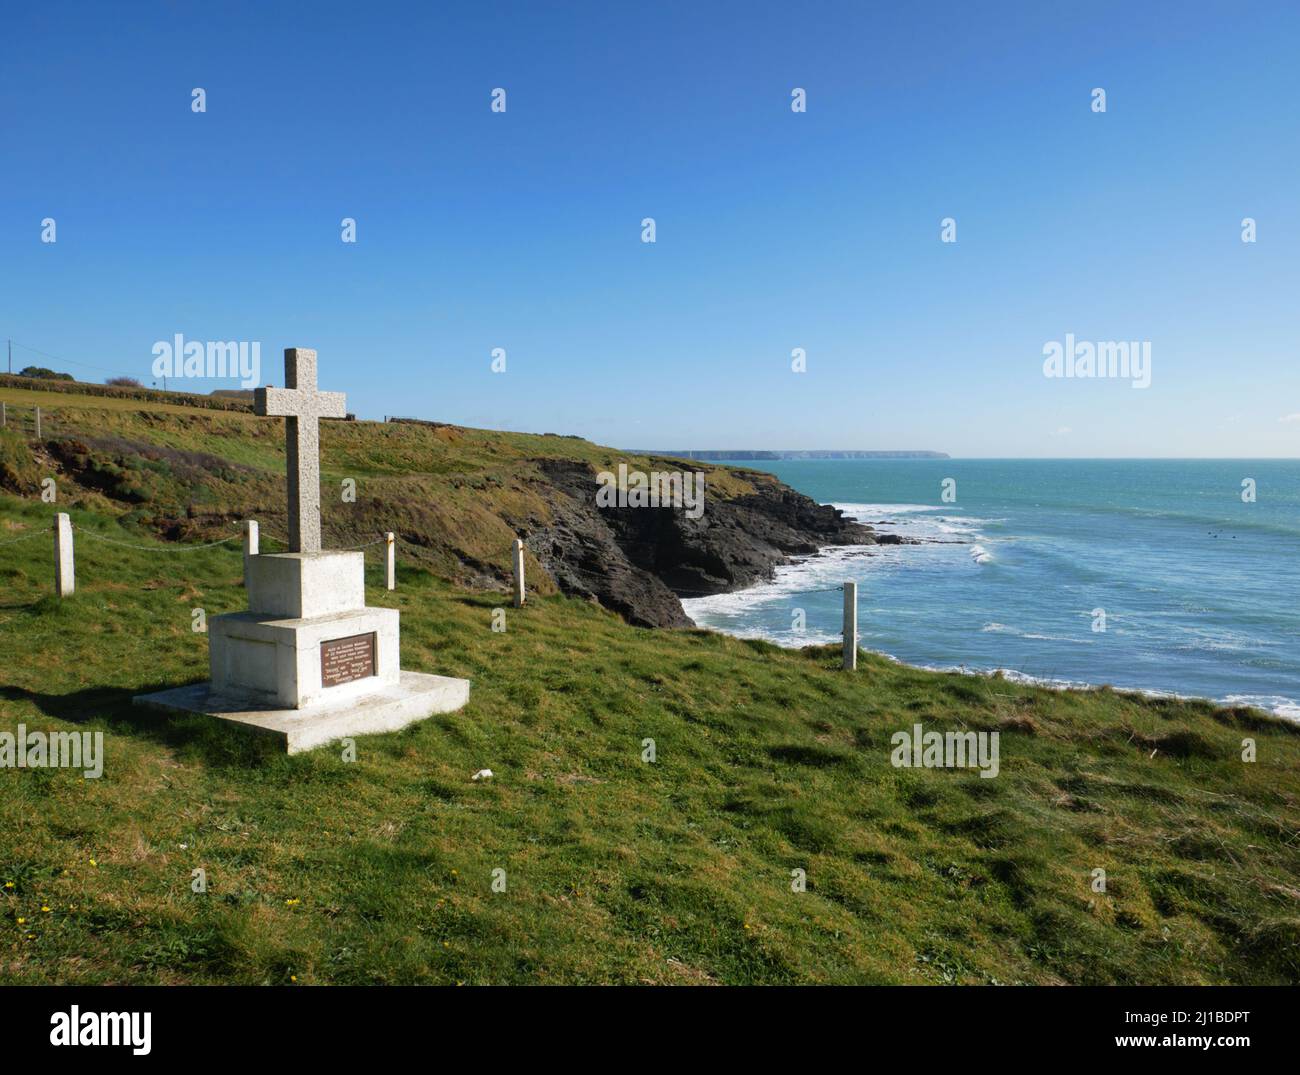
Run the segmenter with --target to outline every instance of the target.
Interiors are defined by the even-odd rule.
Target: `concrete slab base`
[[[395,731],[432,715],[456,710],[468,703],[470,680],[402,671],[397,685],[376,684],[375,692],[334,700],[326,699],[303,709],[277,709],[257,700],[215,692],[209,682],[133,697],[133,704],[165,712],[202,714],[233,723],[274,738],[288,754],[300,753],[342,738]]]

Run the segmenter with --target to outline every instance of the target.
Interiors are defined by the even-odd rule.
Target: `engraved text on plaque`
[[[323,686],[334,686],[375,675],[375,633],[371,632],[337,639],[322,641],[320,645],[321,661],[321,681]]]

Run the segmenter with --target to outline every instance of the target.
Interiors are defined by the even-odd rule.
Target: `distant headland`
[[[786,460],[809,459],[834,460],[886,459],[950,459],[948,453],[926,450],[695,450],[651,450],[636,449],[631,451],[635,454],[667,456],[707,461],[730,460]]]

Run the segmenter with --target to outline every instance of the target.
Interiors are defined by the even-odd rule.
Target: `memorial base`
[[[240,696],[250,695],[279,708],[305,708],[332,696],[343,697],[371,693],[377,686],[397,684],[399,671],[399,611],[388,608],[365,608],[307,619],[273,619],[251,612],[209,617],[210,678],[215,692]],[[360,660],[353,664],[353,640],[365,640]]]
[[[357,696],[329,697],[303,708],[278,709],[251,696],[240,696],[214,691],[209,682],[134,697],[135,705],[164,712],[201,714],[237,725],[273,739],[289,754],[299,753],[343,738],[395,731],[435,714],[456,711],[468,702],[470,680],[402,671],[396,683],[377,684],[372,692]]]
[[[346,737],[394,731],[434,714],[454,711],[468,702],[470,681],[401,670],[399,666],[399,610],[365,606],[364,555],[356,551],[249,555],[244,569],[250,610],[208,618],[210,681],[135,697],[136,705],[163,711],[205,714],[273,737],[291,755]]]

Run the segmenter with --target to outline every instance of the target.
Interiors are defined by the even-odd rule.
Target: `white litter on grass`
[[[477,781],[492,778],[494,774],[490,769],[481,769],[472,776],[472,781]]]

